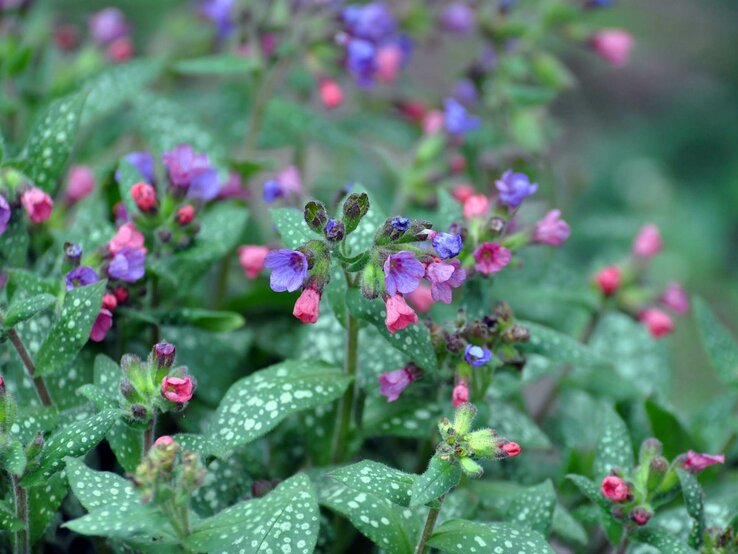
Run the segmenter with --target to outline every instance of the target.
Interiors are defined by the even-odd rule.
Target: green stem
[[[627,550],[629,543],[629,539],[627,535],[627,533],[623,538],[618,547],[616,553],[619,554],[624,554]]]
[[[12,481],[14,490],[15,500],[16,516],[23,524],[23,528],[15,532],[14,554],[30,554],[30,536],[28,510],[26,490],[20,484],[20,478],[13,474]]]
[[[42,377],[35,375],[35,365],[19,335],[13,327],[5,332],[13,345],[22,361],[42,403],[45,406],[53,406],[53,401]]]
[[[159,284],[157,275],[152,275],[150,282],[150,308],[154,311],[158,307],[160,298],[159,293]],[[151,338],[152,344],[156,344],[160,342],[160,327],[158,323],[152,325],[151,332]]]
[[[438,502],[438,506],[430,508],[426,520],[423,531],[415,551],[415,554],[427,554],[429,546],[428,548],[427,542],[433,532],[445,495],[440,497]]]
[[[339,408],[339,420],[336,434],[334,438],[331,461],[335,464],[345,460],[355,393],[356,383],[355,378],[345,392]],[[354,379],[356,375],[358,354],[358,341],[359,321],[348,311],[346,321],[346,348],[344,364],[345,373]]]
[[[156,426],[157,418],[156,412],[155,411],[153,415],[149,425],[146,429],[143,436],[143,456],[146,456],[152,446],[153,446],[155,439]]]

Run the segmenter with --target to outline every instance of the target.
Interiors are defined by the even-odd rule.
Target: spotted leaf
[[[601,421],[600,428],[602,432],[598,441],[595,454],[595,475],[599,478],[604,477],[614,467],[626,472],[633,467],[633,449],[627,426],[613,408],[609,408],[601,412]]]
[[[66,480],[62,474],[56,474],[49,478],[40,486],[29,489],[28,494],[29,525],[30,529],[31,541],[34,542],[42,536],[45,530],[56,514],[62,502],[66,496],[68,488]]]
[[[55,303],[56,299],[52,294],[41,294],[28,298],[21,299],[12,303],[9,308],[5,318],[4,324],[6,328],[10,328],[19,323],[32,318],[37,314],[49,308]]]
[[[539,532],[544,536],[548,536],[551,531],[556,503],[556,495],[551,481],[547,480],[535,486],[526,488],[514,497],[508,506],[506,519],[513,521],[518,525],[523,525]]]
[[[409,507],[411,489],[418,476],[406,473],[377,462],[366,460],[361,462],[341,468],[330,473],[329,477],[346,485],[358,491],[366,492],[388,500],[401,506]]]
[[[410,506],[418,506],[426,504],[442,496],[458,484],[461,478],[462,471],[459,464],[446,461],[434,455],[431,459],[426,470],[414,483],[411,489],[411,495]]]
[[[311,231],[304,219],[303,213],[297,209],[291,208],[277,208],[270,210],[271,217],[283,243],[289,249],[294,249],[310,240],[318,238],[316,234]]]
[[[698,548],[702,546],[706,523],[705,518],[704,497],[704,493],[695,475],[688,472],[678,467],[677,472],[681,486],[682,494],[687,512],[694,522],[689,537],[689,543],[691,547]]]
[[[694,307],[699,333],[711,364],[719,377],[724,383],[734,385],[738,380],[738,344],[726,327],[721,323],[702,299],[696,299]]]
[[[453,519],[444,522],[436,528],[428,542],[430,546],[451,554],[486,554],[490,553],[501,554],[553,554],[554,550],[538,532],[518,527],[507,523],[492,523],[472,521],[460,519]]]

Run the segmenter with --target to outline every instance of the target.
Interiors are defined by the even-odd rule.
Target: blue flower
[[[217,197],[220,191],[221,185],[217,169],[211,168],[193,179],[187,192],[187,196],[193,198],[198,198],[206,202],[211,200]]]
[[[155,183],[155,162],[153,157],[148,151],[134,151],[124,156],[123,159],[133,166],[143,178],[146,183],[151,184]],[[121,182],[121,173],[119,168],[114,175],[117,182]]]
[[[406,251],[402,251],[389,255],[384,264],[385,281],[386,291],[389,296],[393,296],[398,293],[407,294],[411,293],[418,287],[420,280],[425,274],[425,268],[423,264],[417,260],[412,252]]]
[[[440,232],[436,234],[432,241],[433,246],[440,257],[444,259],[452,258],[458,255],[463,248],[463,241],[461,236],[457,234],[445,233]]]
[[[144,276],[146,255],[145,250],[136,248],[124,248],[116,253],[109,265],[108,270],[108,275],[112,278],[131,283],[136,282]]]
[[[281,186],[278,180],[272,179],[265,182],[263,186],[263,198],[266,203],[272,203],[278,198],[282,197],[283,195]]]
[[[75,288],[89,285],[99,281],[99,277],[93,268],[86,266],[80,266],[66,273],[65,281],[67,290],[71,290]]]
[[[511,170],[507,170],[503,175],[501,179],[496,181],[496,187],[499,192],[499,198],[502,203],[513,209],[518,208],[527,197],[535,193],[538,189],[538,185],[530,182],[528,176],[522,173],[515,173]]]
[[[448,98],[444,100],[444,118],[446,129],[449,133],[457,135],[464,134],[481,128],[481,119],[470,115],[465,107],[454,98]]]
[[[396,29],[396,22],[384,2],[372,2],[362,6],[356,5],[352,5],[343,10],[342,17],[347,31],[355,37],[376,43],[394,33]]]
[[[214,23],[216,27],[218,37],[223,38],[231,34],[235,27],[232,14],[235,0],[205,0],[200,7],[200,12]]]
[[[491,351],[483,347],[469,344],[466,347],[464,358],[471,366],[478,367],[484,365],[492,359],[492,355]]]
[[[347,46],[347,67],[359,86],[367,87],[372,84],[377,67],[376,58],[377,49],[372,43],[362,39],[351,39]]]
[[[406,231],[409,227],[410,222],[408,218],[398,217],[394,217],[391,221],[392,227],[396,230],[402,232]]]
[[[301,287],[308,273],[308,264],[307,259],[303,253],[296,251],[284,249],[272,250],[266,257],[264,262],[264,266],[272,270],[270,277],[270,287],[276,292],[293,292]]]
[[[211,169],[209,159],[207,155],[198,153],[188,144],[180,144],[163,154],[162,160],[168,171],[169,180],[174,187],[178,187],[186,190],[191,184],[193,180],[202,175]]]

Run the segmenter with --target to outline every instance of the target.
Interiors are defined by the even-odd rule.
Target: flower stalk
[[[426,554],[429,548],[427,542],[433,532],[437,520],[440,513],[441,506],[445,498],[445,494],[438,499],[438,505],[430,508],[425,523],[419,542],[415,550],[415,554]]]
[[[355,379],[347,389],[341,401],[339,409],[339,421],[334,439],[331,460],[335,464],[345,460],[350,428],[351,417],[354,410],[354,403],[356,384],[355,378],[358,364],[358,343],[359,321],[348,311],[346,321],[346,349],[344,367],[346,374]]]
[[[14,328],[10,328],[6,332],[9,339],[20,357],[27,372],[33,383],[39,398],[44,406],[52,406],[53,402],[50,394],[42,377],[35,375],[35,365],[22,340]]]

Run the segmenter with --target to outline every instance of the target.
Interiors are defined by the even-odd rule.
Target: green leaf
[[[676,469],[681,485],[682,494],[687,512],[694,522],[689,537],[689,545],[696,549],[702,546],[706,525],[704,503],[704,493],[701,486],[697,480],[696,476],[680,468]]]
[[[374,461],[365,460],[358,463],[340,468],[328,474],[328,476],[358,491],[369,493],[375,496],[381,497],[401,506],[409,506],[412,486],[417,479],[416,475],[406,473]]]
[[[428,542],[430,546],[451,554],[491,553],[500,554],[520,554],[521,552],[531,554],[553,554],[554,550],[539,533],[506,523],[487,523],[458,519],[453,519],[444,522],[436,528]]]
[[[8,532],[13,532],[21,529],[24,527],[24,523],[19,519],[15,515],[14,509],[3,501],[0,501],[0,530]]]
[[[109,429],[118,418],[121,413],[117,410],[107,410],[81,421],[76,421],[59,430],[49,438],[41,454],[38,467],[27,474],[22,480],[23,486],[33,486],[37,485],[61,469],[62,461],[67,456],[76,457],[81,456],[93,448],[102,440]]]
[[[24,223],[22,214],[18,213],[12,215],[5,232],[0,237],[0,262],[3,267],[23,267],[27,265],[27,253],[30,240],[27,230]]]
[[[572,480],[577,487],[586,497],[600,508],[599,513],[600,521],[611,544],[617,544],[622,534],[622,524],[615,519],[611,514],[611,503],[601,494],[599,486],[585,477],[578,475],[567,475],[568,479]]]
[[[569,336],[547,327],[529,321],[518,321],[521,325],[529,329],[531,337],[529,343],[521,345],[521,349],[530,352],[536,353],[550,360],[557,362],[569,363],[576,366],[596,368],[613,367],[607,358],[602,357],[587,346],[582,344]]]
[[[438,194],[438,213],[436,217],[436,225],[433,227],[438,231],[447,231],[452,223],[462,221],[463,217],[461,204],[445,189],[439,189]]]
[[[270,210],[271,217],[279,235],[286,248],[290,249],[294,249],[310,240],[318,238],[318,235],[312,232],[305,222],[302,211],[292,208],[275,208]]]
[[[138,501],[138,495],[135,491],[131,482],[116,474],[109,472],[93,471],[80,460],[73,458],[65,459],[66,467],[66,476],[74,494],[83,506],[90,512],[95,510]]]
[[[186,325],[214,332],[228,332],[236,330],[242,327],[245,323],[244,319],[239,313],[224,311],[217,311],[195,308],[168,309],[161,319],[161,323],[169,325]]]
[[[15,299],[17,296],[28,297],[45,294],[57,295],[59,291],[59,280],[51,278],[43,278],[28,270],[16,268],[8,270],[8,278],[7,289],[10,298]]]
[[[334,483],[330,485],[321,487],[321,493],[320,502],[332,510],[345,516],[355,528],[385,551],[395,554],[412,554],[421,522],[418,514],[409,509],[397,505],[382,496],[341,484]]]
[[[313,552],[318,538],[319,522],[319,512],[312,482],[305,474],[298,474],[282,483],[265,497],[242,502],[196,524],[185,543],[187,547],[198,552],[237,552],[242,549],[253,552],[261,551],[284,552],[289,551],[295,554],[309,554]]]
[[[106,281],[100,281],[87,286],[76,288],[66,293],[59,318],[54,324],[40,349],[36,359],[36,373],[41,376],[47,375],[60,369],[73,360],[79,351],[88,342],[91,329],[99,313]]]
[[[40,188],[48,192],[52,192],[56,183],[73,148],[78,129],[80,117],[85,100],[85,96],[82,92],[53,101],[45,111],[36,124],[23,150],[21,170]]]
[[[207,472],[202,486],[193,492],[192,501],[193,509],[201,516],[209,517],[226,508],[233,505],[241,499],[250,495],[253,482],[244,466],[234,455],[223,460],[215,459],[207,466]]]
[[[650,545],[654,547],[664,554],[695,554],[696,551],[685,545],[669,531],[662,529],[650,527],[652,528],[643,528],[638,530],[630,535],[633,540]]]
[[[425,472],[419,476],[412,486],[410,505],[412,507],[424,505],[442,496],[458,484],[461,478],[462,471],[459,464],[446,461],[435,455],[431,459]]]
[[[67,494],[67,482],[64,476],[60,473],[52,476],[44,482],[43,486],[34,487],[28,490],[28,502],[29,522],[31,542],[34,542],[43,536],[45,530],[53,518],[57,516],[58,510]]]
[[[703,299],[697,298],[694,303],[694,309],[698,330],[709,359],[713,368],[724,383],[731,385],[738,383],[738,343],[728,330],[717,318]]]
[[[601,478],[608,474],[612,468],[617,468],[626,473],[633,467],[633,449],[627,426],[613,408],[608,408],[601,413],[601,421],[598,427],[602,430],[595,452],[594,472],[597,477]]]
[[[178,61],[174,63],[172,67],[175,72],[186,75],[246,75],[259,67],[254,58],[233,54],[226,53]]]
[[[265,434],[290,414],[330,402],[340,397],[353,380],[340,369],[320,362],[311,362],[304,360],[290,360],[272,366],[241,379],[232,385],[223,399],[209,428],[209,434],[226,449],[249,443],[256,438]]]
[[[393,334],[388,331],[385,324],[385,317],[386,313],[384,305],[380,300],[369,301],[362,296],[358,289],[350,289],[347,294],[347,305],[353,315],[374,325],[377,329],[388,341],[394,347],[409,357],[420,367],[428,371],[437,371],[437,361],[434,347],[431,341],[429,329],[421,322],[411,325],[404,329]]]
[[[677,416],[667,409],[661,406],[652,399],[648,399],[645,403],[645,409],[648,420],[651,426],[651,436],[658,437],[662,440],[664,455],[670,459],[694,447],[696,443],[694,439]]]
[[[55,303],[56,299],[53,295],[47,294],[42,294],[28,298],[22,299],[15,302],[11,303],[5,318],[4,325],[7,329],[14,326],[18,323],[32,318],[37,314],[49,308]]]
[[[138,59],[128,63],[110,66],[83,84],[83,88],[89,91],[82,116],[82,125],[87,125],[92,121],[113,112],[127,102],[139,94],[160,72],[162,65],[161,61],[150,59]]]
[[[537,485],[524,489],[512,500],[507,511],[507,519],[519,525],[523,525],[539,532],[546,537],[550,534],[553,522],[554,511],[556,506],[556,495],[551,481],[547,480]]]
[[[503,402],[495,402],[490,412],[489,422],[489,426],[495,429],[500,435],[525,445],[526,449],[537,448],[550,448],[551,442],[547,435],[543,432],[529,416],[511,405]]]
[[[121,159],[118,164],[116,175],[118,186],[119,195],[127,210],[131,214],[135,214],[139,213],[139,209],[136,204],[130,192],[133,186],[138,183],[144,181],[144,177],[130,162],[125,159]]]
[[[388,403],[385,397],[373,398],[369,397],[367,403],[364,415],[364,425],[362,432],[366,437],[381,436],[393,436],[413,438],[429,438],[442,414],[442,410],[438,404],[422,400],[411,401],[404,398],[402,402]]]
[[[580,522],[575,519],[561,504],[557,504],[554,511],[552,526],[553,533],[569,542],[587,545],[589,538],[586,531]]]
[[[5,446],[2,461],[2,468],[7,472],[13,475],[20,476],[24,472],[27,462],[23,443],[17,440],[14,440]]]

